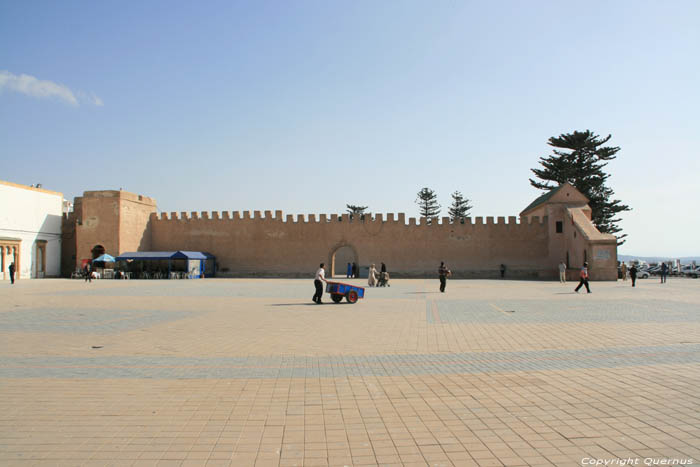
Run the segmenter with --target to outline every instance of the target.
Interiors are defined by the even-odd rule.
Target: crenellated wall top
[[[546,225],[547,217],[532,216],[528,218],[524,217],[507,216],[468,217],[453,221],[448,217],[418,218],[406,218],[405,213],[379,213],[361,216],[352,216],[348,214],[290,214],[284,215],[281,210],[273,211],[259,211],[221,211],[163,212],[150,214],[153,222],[182,222],[205,221],[230,222],[273,222],[289,224],[320,224],[343,223],[353,225],[389,224],[432,227],[439,226],[511,226]]]

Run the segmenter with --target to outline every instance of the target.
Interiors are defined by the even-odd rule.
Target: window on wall
[[[556,233],[562,233],[563,231],[563,221],[556,221]]]
[[[569,253],[567,250],[566,257],[566,264],[567,268],[570,268],[570,264]]]

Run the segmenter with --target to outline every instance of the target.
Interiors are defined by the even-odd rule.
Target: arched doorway
[[[359,266],[359,258],[356,249],[351,245],[343,243],[335,246],[330,253],[330,270],[329,268],[330,277],[346,277],[347,263],[351,263],[356,262]]]
[[[104,254],[105,252],[105,248],[101,245],[95,245],[92,249],[91,251],[92,255],[92,259],[94,259]]]

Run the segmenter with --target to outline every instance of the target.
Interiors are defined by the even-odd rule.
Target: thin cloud
[[[0,70],[0,92],[7,90],[27,95],[36,98],[54,98],[74,106],[78,106],[82,103],[92,104],[98,106],[104,106],[103,101],[93,93],[87,93],[80,91],[74,92],[66,86],[46,80],[41,80],[33,76],[24,74],[17,75],[5,70]]]

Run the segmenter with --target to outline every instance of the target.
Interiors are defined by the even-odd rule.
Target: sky
[[[452,192],[459,190],[473,203],[472,216],[515,216],[541,193],[527,182],[540,158],[550,155],[549,137],[588,128],[622,149],[607,168],[615,197],[634,208],[619,223],[629,238],[618,253],[675,257],[699,255],[700,103],[700,1],[571,1],[344,1],[66,2],[0,0],[0,179],[60,191],[69,200],[87,190],[121,189],[153,197],[162,211],[283,210],[287,214],[341,213],[347,204],[366,205],[371,212],[402,212],[417,218],[416,193],[424,186],[436,191],[445,216]]]

